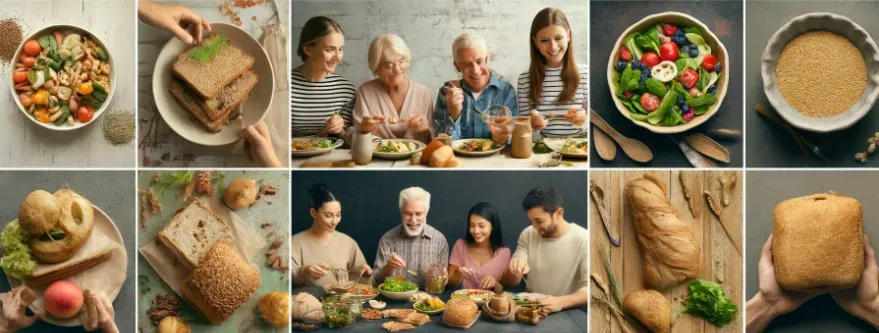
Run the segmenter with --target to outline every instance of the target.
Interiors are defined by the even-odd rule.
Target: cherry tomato
[[[25,72],[17,72],[13,73],[13,79],[14,83],[20,83],[24,82],[28,80],[28,74],[25,70]]]
[[[24,45],[23,49],[25,54],[29,56],[36,57],[40,53],[42,49],[39,43],[35,40],[28,40]]]
[[[664,24],[663,27],[663,32],[665,36],[670,36],[674,35],[677,29],[678,28],[674,26],[669,24]]]
[[[36,59],[37,58],[25,55],[23,55],[20,57],[20,61],[25,67],[29,68],[33,66],[34,66]]]
[[[80,122],[85,123],[89,122],[92,118],[94,114],[92,107],[88,106],[80,106],[77,112],[77,116]]]
[[[681,74],[679,80],[687,89],[692,88],[696,83],[699,79],[699,75],[694,69],[690,68],[686,68]]]
[[[672,42],[668,42],[661,45],[660,50],[660,56],[661,60],[666,61],[674,61],[678,59],[679,55],[679,49],[676,44]]]
[[[649,93],[644,93],[640,99],[640,103],[643,108],[649,112],[655,111],[659,107],[660,103],[660,99],[656,96]]]
[[[629,61],[632,59],[632,55],[630,50],[627,47],[623,46],[622,47],[620,51],[620,59],[624,61]]]
[[[710,54],[704,56],[701,65],[702,68],[709,72],[715,71],[714,70],[716,63],[717,65],[717,60],[715,56]]]
[[[640,60],[642,63],[646,64],[648,68],[656,65],[660,63],[660,59],[658,55],[656,53],[652,52],[648,52],[643,54]]]

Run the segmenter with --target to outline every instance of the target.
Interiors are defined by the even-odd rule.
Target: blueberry
[[[633,69],[640,68],[640,63],[642,63],[638,60],[636,59],[632,61],[632,67]]]
[[[683,53],[689,54],[689,46],[686,45],[681,48],[680,47],[680,52]]]
[[[676,29],[675,34],[680,36],[684,36],[684,32],[681,28],[677,28],[677,31]]]
[[[650,70],[646,69],[645,68],[642,72],[642,76],[647,77],[651,77],[651,73]]]
[[[626,66],[626,62],[622,61],[619,61],[616,65],[615,67],[617,71],[622,71],[624,70]]]
[[[647,70],[648,68],[647,64],[645,63],[641,63],[640,65],[640,69],[643,70]]]
[[[716,92],[716,87],[714,86],[712,86],[706,91],[711,94],[715,94]]]
[[[689,56],[692,58],[694,58],[698,56],[698,49],[694,49],[693,48],[689,49]]]
[[[695,44],[689,44],[691,50],[692,49],[697,49],[698,51],[698,46]]]
[[[681,106],[683,107],[681,108],[684,113],[689,112],[690,108],[689,106],[685,104],[685,105]]]
[[[677,102],[678,105],[680,105],[684,104],[685,100],[684,97],[678,97]]]
[[[718,73],[722,72],[721,71],[721,63],[720,65],[719,63],[714,66],[714,71]]]

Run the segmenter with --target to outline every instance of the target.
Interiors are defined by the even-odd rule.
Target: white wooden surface
[[[260,167],[247,160],[240,143],[226,146],[210,147],[194,144],[179,136],[165,124],[155,107],[154,99],[151,90],[152,75],[156,59],[165,43],[174,36],[169,32],[139,22],[137,27],[138,35],[137,45],[138,59],[137,75],[138,79],[138,147],[137,151],[138,165],[148,167]],[[289,71],[284,70],[285,76],[277,77],[273,103],[264,120],[270,129],[274,146],[279,159],[283,163],[289,160],[289,96],[288,91]],[[289,36],[289,1],[267,1],[265,4],[246,9],[233,9],[239,13],[242,24],[241,28],[248,32],[258,40],[262,33],[261,26],[268,23],[282,23],[285,31]],[[170,1],[164,3],[184,5],[210,22],[216,22],[234,24],[230,18],[220,14],[218,7],[225,1],[213,0],[211,1]],[[289,59],[289,45],[283,45],[287,52]],[[158,131],[150,133],[150,127]],[[285,60],[283,66],[288,66]]]
[[[500,153],[484,157],[469,157],[456,155],[461,164],[458,168],[473,169],[520,169],[535,168],[538,163],[548,158],[549,154],[532,154],[531,158],[523,159],[517,159],[509,157],[508,148]],[[372,162],[364,166],[356,166],[356,168],[369,169],[425,169],[428,167],[421,165],[412,165],[408,158],[394,161],[384,160],[374,157]],[[316,160],[327,160],[334,161],[351,159],[350,150],[344,149],[337,149],[324,155],[317,156],[312,158]],[[586,159],[573,159],[563,158],[565,165],[558,168],[563,169],[570,169],[574,168],[585,169],[588,164]],[[293,157],[291,168],[297,168],[304,162],[311,158]]]
[[[108,113],[104,114],[90,125],[75,131],[62,132],[45,129],[35,124],[17,108],[8,86],[11,65],[0,68],[0,75],[3,79],[0,88],[0,132],[3,138],[0,147],[0,167],[42,168],[103,167],[134,167],[135,159],[134,140],[127,146],[114,146],[106,142],[101,131],[101,122]],[[134,74],[135,70],[134,48],[135,44],[135,4],[133,0],[102,1],[98,0],[57,0],[53,1],[23,0],[3,0],[0,4],[0,18],[16,17],[22,26],[25,39],[30,34],[44,27],[55,24],[70,24],[86,28],[104,42],[114,60],[118,83],[109,111],[118,110],[135,110]]]

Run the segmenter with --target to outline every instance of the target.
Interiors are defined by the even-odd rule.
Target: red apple
[[[44,306],[47,312],[53,316],[59,318],[70,318],[76,316],[83,306],[83,295],[81,289],[75,284],[66,280],[61,280],[53,283],[47,288],[44,294]]]

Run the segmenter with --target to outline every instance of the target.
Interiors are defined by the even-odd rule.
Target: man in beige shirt
[[[524,277],[528,291],[548,295],[538,300],[554,312],[582,306],[588,304],[587,242],[588,232],[584,227],[565,221],[562,195],[555,189],[547,186],[541,186],[530,190],[522,202],[531,223],[519,236],[517,247],[508,267],[502,278],[503,285],[509,288],[519,285]]]

